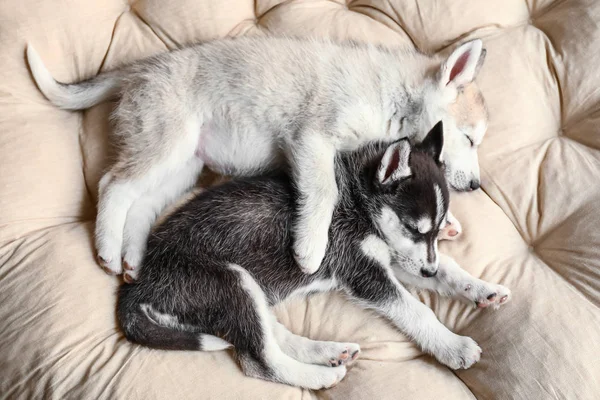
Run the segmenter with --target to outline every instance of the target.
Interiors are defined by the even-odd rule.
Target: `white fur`
[[[422,234],[424,234],[428,232],[432,229],[432,222],[430,218],[431,217],[425,216],[427,217],[421,217],[417,222],[417,230]]]
[[[454,164],[456,172],[448,179],[452,187],[467,186],[467,180],[480,184],[481,180],[477,149],[481,143],[488,128],[487,120],[478,120],[470,133],[465,132],[463,140],[459,137],[455,137],[450,140],[449,156],[454,159],[459,158]],[[471,172],[470,176],[466,173],[469,171]]]
[[[448,135],[444,137],[444,158],[447,164],[452,160],[451,165],[452,172],[448,178],[448,182],[452,188],[457,189],[469,187],[471,181],[480,182],[480,173],[478,161],[477,146],[472,146],[466,135],[462,133],[454,135]],[[444,121],[444,127],[456,132],[461,132],[455,121]]]
[[[479,146],[482,142],[484,136],[488,128],[487,121],[483,120],[479,120],[481,121],[478,121],[473,130],[473,131],[469,137],[472,139],[475,146]]]
[[[284,353],[278,343],[274,330],[274,317],[269,309],[268,304],[263,291],[250,274],[239,266],[232,264],[229,266],[239,274],[242,284],[249,295],[255,301],[255,308],[259,314],[263,331],[265,335],[264,339],[265,345],[264,356],[275,376],[275,380],[287,384],[316,390],[333,386],[346,375],[346,366],[330,367],[307,364],[299,361]],[[250,376],[256,376],[257,372],[252,370],[245,370],[246,374]]]
[[[106,100],[116,94],[117,90],[117,85],[119,80],[115,77],[103,81],[92,87],[86,87],[85,90],[79,90],[75,87],[71,87],[61,86],[52,76],[44,64],[39,55],[33,46],[28,45],[26,52],[28,62],[33,76],[38,86],[46,98],[59,107],[65,109],[71,109],[79,107],[88,108],[98,103],[98,101]]]
[[[200,334],[200,339],[202,346],[202,351],[218,351],[233,347],[232,345],[224,340],[218,337],[212,335]]]
[[[374,235],[368,235],[361,243],[361,249],[366,256],[378,262],[384,266],[391,266],[391,257],[388,245],[381,239]]]
[[[439,185],[435,184],[434,187],[435,194],[436,198],[436,214],[435,223],[438,228],[440,228],[445,218],[444,207],[444,199],[442,191]]]
[[[99,195],[98,214],[95,233],[96,241],[96,245],[100,262],[112,272],[118,274],[122,273],[121,258],[121,251],[123,242],[124,226],[128,211],[131,205],[139,195],[135,188],[128,184],[117,183],[110,185],[112,181],[112,176],[109,172],[101,180],[99,186]]]

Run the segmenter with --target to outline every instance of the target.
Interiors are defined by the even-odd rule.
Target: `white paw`
[[[325,370],[331,372],[323,372],[321,377],[320,375],[319,380],[318,378],[319,383],[315,389],[327,389],[333,387],[339,383],[346,375],[347,369],[345,365],[343,365],[332,368]]]
[[[138,269],[142,262],[145,249],[134,246],[127,246],[122,262],[125,272],[130,271],[135,271]]]
[[[439,348],[435,356],[439,362],[454,370],[461,369],[467,369],[480,360],[482,350],[474,340],[469,337],[464,336],[454,335],[454,337],[450,340],[448,345]]]
[[[448,213],[447,219],[445,227],[440,230],[438,234],[438,240],[455,240],[461,235],[462,231],[462,227],[460,223],[452,214]]]
[[[493,309],[497,309],[508,302],[511,297],[511,292],[507,287],[497,284],[493,284],[480,280],[475,280],[477,281],[465,284],[463,290],[463,296],[470,301],[473,302],[476,307],[481,308],[486,308],[491,306]]]
[[[294,246],[294,257],[300,268],[305,274],[314,274],[319,268],[325,256],[328,241],[326,235],[323,237],[318,237],[322,235],[315,235],[311,237],[303,237],[297,236]]]
[[[122,273],[121,257],[120,254],[121,253],[120,249],[115,246],[110,246],[101,244],[97,244],[97,262],[107,274],[112,275],[118,275]]]

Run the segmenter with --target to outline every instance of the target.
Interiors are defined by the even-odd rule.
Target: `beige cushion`
[[[595,399],[600,391],[600,110],[600,2],[594,0],[414,1],[342,1],[218,0],[143,1],[1,0],[0,9],[0,398],[148,399],[249,398],[275,399],[342,398],[373,399]],[[278,306],[280,319],[295,332],[319,339],[358,341],[364,350],[362,358],[336,388],[316,393],[244,377],[229,352],[157,352],[126,342],[115,322],[115,293],[120,281],[103,273],[94,262],[92,235],[98,180],[106,163],[109,103],[82,113],[61,111],[47,102],[34,85],[24,61],[25,43],[33,43],[56,78],[74,82],[151,54],[218,37],[267,33],[329,36],[392,44],[415,45],[425,51],[443,51],[460,39],[482,36],[489,53],[479,81],[489,104],[492,125],[480,151],[484,190],[455,196],[451,207],[466,231],[460,241],[441,246],[473,274],[511,287],[514,300],[500,311],[480,310],[427,293],[418,295],[451,330],[473,337],[484,348],[481,362],[469,370],[454,373],[420,352],[409,340],[375,315],[361,310],[334,293]]]

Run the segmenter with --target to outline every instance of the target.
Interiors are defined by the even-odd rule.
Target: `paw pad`
[[[111,276],[117,275],[114,271],[107,267],[108,266],[101,265],[102,270],[108,274],[109,275],[113,275]]]
[[[98,254],[96,258],[98,264],[103,267],[106,267],[112,261],[109,259],[107,259],[99,255]]]
[[[481,308],[482,309],[491,306],[494,308],[498,308],[501,305],[507,302],[509,298],[509,294],[505,294],[498,298],[498,294],[495,292],[488,295],[485,299],[475,300],[475,304],[477,308]]]
[[[130,284],[135,283],[135,279],[132,275],[127,272],[126,271],[123,275],[123,281],[128,284]]]
[[[330,364],[332,367],[341,366],[344,362],[344,361],[340,359],[337,360],[333,358],[331,359],[330,360]]]
[[[329,359],[329,365],[333,367],[344,365],[351,363],[357,359],[360,352],[360,350],[358,349],[352,352],[346,347],[337,357],[333,357]]]

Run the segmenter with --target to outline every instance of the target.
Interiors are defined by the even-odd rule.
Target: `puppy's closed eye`
[[[416,236],[423,236],[423,235],[418,229],[418,228],[411,226],[407,224],[404,224],[405,229],[407,230],[412,234]]]

